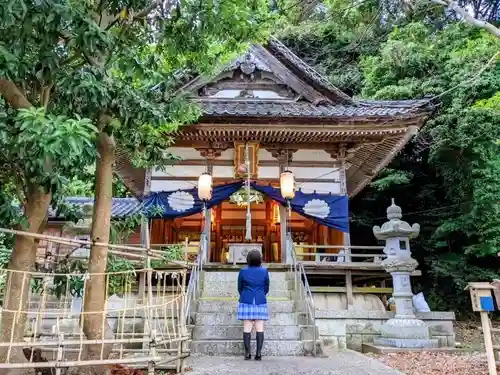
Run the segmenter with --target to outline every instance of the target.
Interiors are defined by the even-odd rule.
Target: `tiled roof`
[[[113,198],[112,203],[112,218],[121,218],[130,216],[140,211],[140,202],[135,198]],[[74,204],[79,206],[83,206],[89,204],[93,205],[94,198],[82,197],[69,197],[64,200],[68,203]],[[63,217],[58,217],[55,211],[51,209],[49,211],[49,219],[63,219]]]
[[[311,81],[309,82],[324,89],[319,91],[321,91],[329,97],[333,96],[335,98],[340,100],[341,102],[348,103],[352,102],[352,98],[351,98],[329,82],[325,77],[320,74],[312,67],[306,63],[296,55],[292,51],[276,38],[271,37],[267,46],[267,49],[271,51],[277,58],[295,73],[299,73],[307,81]]]
[[[346,116],[353,117],[388,116],[406,115],[415,112],[428,102],[424,101],[361,101],[353,105],[333,104],[335,105],[317,105],[307,102],[295,102],[247,101],[227,100],[207,101],[198,101],[205,115],[210,116],[225,116],[229,115],[247,117],[253,116],[308,117],[321,117],[325,118],[334,117],[342,117]]]

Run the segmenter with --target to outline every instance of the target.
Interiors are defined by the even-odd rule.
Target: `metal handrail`
[[[187,289],[184,309],[185,315],[183,318],[187,325],[190,325],[190,321],[193,304],[196,303],[199,295],[200,287],[200,275],[203,268],[204,258],[204,244],[205,242],[203,238],[199,245],[198,254],[195,263],[192,265],[191,270],[190,278]]]
[[[306,313],[309,321],[313,328],[313,355],[316,356],[317,354],[317,341],[316,328],[315,307],[313,298],[312,294],[304,267],[302,263],[297,262],[296,256],[295,247],[292,241],[287,241],[292,248],[290,252],[292,260],[291,269],[294,275],[294,283],[295,289],[300,295],[300,300],[305,302],[306,309]],[[305,280],[302,283],[302,277]]]
[[[299,262],[299,269],[300,275],[304,277],[304,282],[303,286],[305,294],[304,299],[307,308],[310,321],[313,327],[313,355],[316,356],[317,345],[316,344],[317,339],[316,334],[316,328],[315,307],[314,302],[312,294],[305,271],[303,264]]]

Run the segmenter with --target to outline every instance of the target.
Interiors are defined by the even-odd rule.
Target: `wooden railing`
[[[150,245],[151,251],[154,255],[161,257],[163,253],[162,249],[176,246],[182,246],[183,260],[186,262],[194,262],[199,252],[200,246],[199,242],[189,242],[188,238],[186,238],[185,241],[177,243],[170,243],[152,244]],[[136,246],[138,247],[142,245],[132,244],[128,246]]]
[[[383,252],[384,246],[353,246],[331,245],[296,245],[294,246],[296,259],[301,262],[326,263],[350,263],[354,262],[375,263],[381,263],[387,256]]]

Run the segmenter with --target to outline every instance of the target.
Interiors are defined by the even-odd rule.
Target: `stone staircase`
[[[243,355],[243,346],[242,339],[243,331],[242,322],[237,320],[237,284],[238,270],[229,271],[204,271],[200,281],[201,290],[192,330],[192,336],[191,351],[192,355]],[[294,283],[289,272],[270,272],[271,285],[268,300],[270,319],[266,325],[263,355],[268,356],[296,356],[312,354],[313,350],[314,327],[309,323],[305,312],[301,308],[302,303],[294,298],[297,294],[294,290]],[[252,353],[255,353],[255,333],[252,333]]]

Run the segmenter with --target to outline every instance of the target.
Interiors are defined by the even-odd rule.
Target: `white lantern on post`
[[[200,175],[198,183],[198,195],[199,199],[205,202],[210,200],[212,197],[212,183],[213,185],[212,176],[208,173],[204,173]]]
[[[208,239],[206,231],[211,222],[207,214],[207,203],[212,197],[212,186],[213,182],[212,177],[209,173],[205,172],[206,173],[201,174],[198,181],[198,197],[203,203],[203,222],[202,231],[201,235],[200,242],[202,257],[201,263],[203,264],[207,258],[208,260],[208,250],[209,246]]]
[[[281,193],[282,197],[286,199],[288,201],[292,200],[295,196],[295,180],[293,172],[287,170],[283,172],[282,172],[280,176],[280,185]]]
[[[287,264],[291,258],[292,260],[291,253],[293,250],[290,221],[291,217],[291,202],[295,195],[295,180],[293,172],[286,170],[281,173],[280,178],[280,188],[282,197],[286,200],[288,214],[286,219],[284,223],[281,223],[281,225],[285,225],[284,230],[290,229],[289,230],[284,239],[285,254],[284,254]]]

